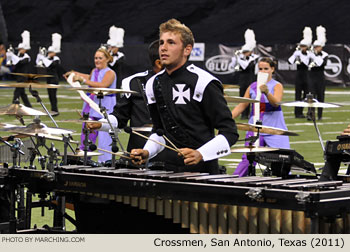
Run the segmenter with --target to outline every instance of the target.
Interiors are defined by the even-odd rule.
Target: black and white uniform
[[[293,54],[288,60],[290,64],[294,64],[298,59],[300,62],[300,64],[297,64],[297,70],[295,84],[295,99],[296,101],[300,101],[305,99],[308,92],[308,87],[309,87],[308,83],[309,79],[308,74],[309,74],[308,67],[310,63],[310,53],[308,49],[306,52],[299,51],[301,50],[296,50]],[[295,107],[295,111],[294,112],[296,117],[301,117],[303,114],[303,108],[301,107]]]
[[[129,93],[122,95],[119,101],[114,107],[113,112],[110,114],[116,117],[117,121],[114,125],[119,128],[123,128],[127,126],[129,119],[130,121],[130,127],[142,127],[146,125],[152,123],[149,112],[147,104],[147,100],[145,94],[145,86],[147,81],[150,77],[154,75],[154,71],[146,71],[144,72],[137,73],[122,80],[122,89],[127,90],[136,91],[138,94],[129,94]],[[127,149],[130,152],[132,149],[141,148],[145,145],[146,141],[145,139],[135,134],[131,134],[129,140],[128,144]]]
[[[166,153],[166,169],[173,170],[177,172],[184,171],[191,171],[208,172],[212,174],[218,173],[218,158],[230,154],[230,146],[234,144],[238,138],[237,128],[223,95],[223,91],[220,81],[207,72],[193,65],[186,64],[169,75],[165,70],[164,70],[149,79],[146,85],[146,93],[150,112],[153,123],[153,130],[162,129],[166,137],[170,139],[178,148],[190,148],[198,150],[203,155],[203,161],[196,165],[189,166],[185,166],[182,157],[177,153],[151,141],[147,141],[144,149],[148,150],[151,158],[155,156],[162,151]],[[150,137],[165,144],[166,142],[163,137],[153,133]],[[216,137],[213,129],[218,129],[218,134]]]
[[[36,61],[37,65],[38,63],[41,59],[46,69],[46,71],[48,75],[52,75],[54,77],[48,77],[47,79],[47,83],[50,84],[54,84],[58,85],[59,83],[60,58],[57,56],[51,57],[51,58],[43,56],[39,54]],[[57,99],[57,89],[47,89],[52,111],[58,112]]]
[[[316,54],[312,52],[310,53],[310,57],[313,62],[314,66],[310,68],[309,76],[310,80],[309,81],[310,85],[309,89],[310,91],[316,99],[320,102],[324,102],[325,100],[325,81],[324,70],[326,63],[328,55],[328,53],[321,51],[320,53]],[[321,119],[322,117],[323,108],[318,108],[318,119]]]
[[[15,66],[13,72],[18,73],[29,73],[29,65],[31,60],[30,56],[26,53],[23,54],[13,55],[12,56],[12,64]],[[13,100],[13,102],[21,97],[24,105],[28,107],[32,107],[32,106],[25,91],[25,88],[15,88]],[[29,78],[22,76],[17,76],[17,82],[26,82]]]
[[[239,55],[232,58],[232,65],[235,66],[238,64],[239,68],[238,76],[239,90],[240,97],[244,97],[244,95],[246,91],[250,84],[256,81],[255,67],[258,59],[259,55],[255,54],[251,54],[250,56],[246,57],[242,54]],[[247,119],[249,118],[250,106],[248,106],[242,113],[241,115],[242,119]]]
[[[116,88],[119,89],[121,88],[122,79],[124,78],[123,74],[123,70],[125,63],[125,54],[119,51],[116,54],[112,55],[113,59],[113,61],[109,63],[110,68],[116,72],[117,78]],[[118,101],[120,97],[118,94],[117,97],[117,101]]]

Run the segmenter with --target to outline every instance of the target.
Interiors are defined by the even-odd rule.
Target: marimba
[[[55,170],[53,181],[47,180],[47,171],[12,168],[8,169],[12,182],[26,185],[31,192],[56,192],[62,195],[83,195],[131,206],[136,209],[155,214],[179,224],[191,233],[346,233],[350,232],[350,185],[348,176],[339,177],[340,181],[318,182],[316,177],[303,177],[288,179],[282,179],[278,177],[238,177],[226,174],[212,175],[201,173],[175,173],[163,170],[152,170],[118,169],[107,167],[91,167],[75,165],[62,166]]]

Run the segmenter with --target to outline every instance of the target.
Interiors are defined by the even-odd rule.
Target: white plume
[[[314,41],[314,46],[320,46],[324,47],[326,42],[326,29],[322,26],[321,25],[316,28],[316,32],[317,40]]]
[[[31,48],[30,45],[30,32],[26,30],[24,30],[21,35],[22,39],[22,43],[19,44],[17,48],[20,48],[28,50]]]
[[[256,46],[255,34],[253,30],[249,29],[248,28],[245,32],[244,36],[245,40],[245,44],[242,48],[243,51],[252,51]]]
[[[49,53],[51,51],[56,53],[60,53],[61,51],[61,40],[62,36],[58,33],[53,33],[52,36],[52,44],[48,49]]]
[[[310,46],[312,42],[312,31],[310,27],[305,27],[303,31],[303,38],[300,42],[301,46],[302,45]]]
[[[123,47],[123,43],[124,35],[125,32],[123,28],[119,28],[113,25],[113,26],[110,27],[109,32],[109,38],[110,38],[107,42],[108,45],[118,47],[120,48]]]

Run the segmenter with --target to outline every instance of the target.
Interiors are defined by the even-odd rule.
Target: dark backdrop
[[[178,19],[192,29],[197,42],[204,42],[208,45],[216,45],[220,44],[231,47],[244,45],[244,33],[247,28],[255,30],[257,44],[274,48],[285,46],[293,46],[302,39],[302,31],[305,26],[311,26],[315,40],[315,28],[319,25],[323,25],[327,30],[327,45],[349,44],[350,36],[350,24],[348,16],[350,12],[350,0],[320,0],[316,1],[298,0],[287,1],[279,0],[177,0],[170,1],[156,0],[145,1],[131,0],[7,0],[0,0],[0,37],[3,42],[17,46],[21,39],[20,34],[26,29],[31,32],[31,48],[29,52],[34,62],[39,46],[49,46],[51,42],[51,34],[55,32],[62,34],[62,51],[60,55],[63,67],[67,70],[74,69],[79,71],[88,72],[93,66],[93,56],[96,49],[108,40],[108,32],[111,25],[125,28],[124,46],[121,50],[126,54],[126,62],[125,75],[144,70],[148,63],[147,54],[147,44],[158,38],[158,28],[159,24],[173,17]],[[36,71],[33,64],[32,72]]]
[[[183,22],[191,28],[197,41],[209,43],[221,43],[235,45],[244,44],[243,33],[248,28],[254,29],[258,43],[268,45],[300,42],[303,27],[307,25],[314,29],[320,24],[326,27],[328,43],[348,43],[350,36],[350,23],[348,17],[350,10],[350,2],[346,0],[294,0],[290,1],[278,0],[174,0],[170,1],[158,0],[142,1],[134,0],[0,0],[7,25],[8,41],[19,41],[22,30],[27,29],[31,32],[31,40],[45,42],[51,39],[50,34],[56,32],[61,33],[65,42],[107,42],[109,26],[114,25],[126,29],[125,38],[126,43],[147,43],[153,41],[157,36],[159,24],[173,17]]]

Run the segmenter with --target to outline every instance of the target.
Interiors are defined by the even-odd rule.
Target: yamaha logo
[[[342,64],[341,60],[338,56],[334,55],[328,55],[327,64],[326,62],[324,73],[327,77],[337,77],[341,72],[342,68]]]
[[[234,72],[234,65],[233,67],[231,63],[232,61],[232,57],[227,55],[217,55],[212,57],[207,60],[205,65],[206,65],[207,70],[215,74],[222,75],[229,74]]]

